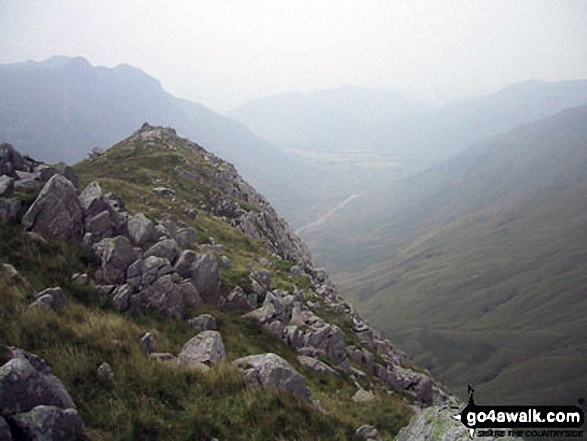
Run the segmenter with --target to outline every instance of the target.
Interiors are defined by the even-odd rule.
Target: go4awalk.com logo
[[[585,422],[585,415],[583,409],[577,406],[480,406],[475,404],[473,395],[474,391],[469,385],[469,403],[459,414],[452,417],[459,420],[469,429],[469,433],[472,439],[475,433],[479,436],[489,436],[498,437],[502,436],[517,437],[535,437],[556,438],[583,437],[584,433],[581,428]],[[578,405],[583,406],[586,402],[581,398]]]

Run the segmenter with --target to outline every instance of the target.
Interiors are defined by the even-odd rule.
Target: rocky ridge
[[[73,280],[94,286],[96,294],[105,298],[110,308],[125,314],[136,314],[143,309],[153,310],[174,320],[186,321],[198,331],[177,355],[156,352],[148,336],[141,339],[141,348],[152,358],[166,364],[191,366],[206,371],[226,360],[227,356],[221,333],[215,330],[214,317],[192,316],[204,303],[240,311],[243,317],[258,322],[299,354],[301,364],[325,375],[347,376],[356,383],[358,395],[370,397],[363,387],[369,378],[378,381],[392,394],[404,394],[418,408],[441,409],[459,405],[429,375],[415,370],[406,354],[394,347],[366,322],[342,299],[324,271],[314,268],[308,249],[261,195],[240,178],[234,167],[190,141],[179,137],[173,129],[144,125],[133,135],[112,148],[112,152],[96,154],[85,162],[86,168],[106,171],[95,181],[90,181],[80,192],[78,177],[70,166],[42,164],[22,156],[7,144],[0,146],[0,220],[18,224],[41,240],[56,238],[81,242],[95,254],[99,266],[94,274],[72,274]],[[14,439],[83,439],[83,427],[71,399],[57,403],[42,399],[17,410],[0,404],[0,431],[6,418]],[[177,180],[169,180],[141,167],[144,177],[128,184],[151,183],[154,199],[140,196],[145,212],[126,209],[129,201],[101,188],[111,184],[109,160],[131,158],[143,150],[173,154],[170,164]],[[233,361],[253,387],[278,389],[308,401],[324,412],[319,402],[314,399],[303,375],[279,355],[268,353],[251,355]],[[244,252],[230,254],[231,243],[212,236],[202,241],[208,219],[219,220],[264,247],[270,258],[258,258],[254,266],[236,267]],[[44,421],[42,430],[56,432],[62,421],[75,421],[75,434],[65,438],[60,433],[47,438],[19,438],[19,427],[28,427],[31,420]],[[40,292],[34,305],[55,310],[68,307],[60,288]],[[11,347],[13,356],[1,369],[7,372],[0,379],[11,378],[30,355]],[[410,427],[421,427],[423,415],[448,417],[446,412],[418,413],[411,425],[402,432],[402,440],[415,439],[417,435],[410,437]],[[377,428],[366,426],[356,430],[361,439],[377,439]],[[465,439],[462,431],[454,431],[447,439]],[[129,173],[138,169],[129,161],[123,172]],[[5,388],[1,386],[0,403],[6,400]],[[225,274],[238,274],[237,280],[226,280]],[[108,379],[116,374],[101,366]],[[17,387],[38,383],[27,379]],[[188,192],[193,198],[186,202],[183,196]],[[186,186],[195,185],[197,195]],[[280,278],[280,286],[276,287],[276,273]],[[47,417],[37,418],[39,412]]]

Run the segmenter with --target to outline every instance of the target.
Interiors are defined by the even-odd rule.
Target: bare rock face
[[[22,222],[26,229],[33,231],[47,237],[54,237],[64,239],[82,239],[84,232],[84,217],[82,205],[75,188],[69,180],[58,174],[54,174],[45,185],[34,202],[24,216]]]
[[[276,354],[270,353],[253,355],[238,359],[232,363],[244,371],[246,381],[251,384],[267,388],[272,388],[280,390],[302,398],[309,399],[311,396],[311,392],[307,386],[305,378],[300,374],[285,360]]]
[[[85,440],[84,429],[83,423],[76,409],[63,409],[53,406],[40,405],[26,413],[22,413],[14,416],[12,420],[16,430],[22,438],[28,441],[78,441]]]
[[[204,331],[188,341],[184,346],[178,357],[182,363],[189,365],[196,365],[201,363],[209,365],[217,364],[221,362],[226,358],[226,353],[220,332],[208,330],[210,331]]]

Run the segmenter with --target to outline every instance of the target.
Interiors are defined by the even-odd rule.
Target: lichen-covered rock
[[[305,377],[300,374],[285,360],[276,354],[270,353],[253,355],[238,359],[232,362],[244,372],[246,381],[250,384],[267,388],[272,388],[286,392],[299,397],[309,399],[312,395],[306,383]]]
[[[226,358],[226,354],[222,338],[219,332],[210,330],[204,331],[188,341],[183,347],[178,357],[183,364],[192,365],[200,363],[211,365],[217,364],[221,362]]]
[[[14,425],[21,438],[27,441],[80,441],[86,439],[83,423],[81,417],[75,409],[62,409],[57,407],[44,405],[39,405],[28,412],[15,415],[12,419]]]
[[[32,356],[27,358],[23,352],[17,352],[14,357],[0,368],[0,415],[9,416],[28,411],[39,405],[49,405],[58,407],[62,409],[75,408],[74,403],[59,379],[52,374],[42,359]]]
[[[58,174],[54,174],[45,185],[34,202],[24,216],[22,222],[26,229],[39,233],[46,237],[54,237],[64,239],[74,238],[80,240],[84,235],[84,217],[82,205],[75,188],[69,180]]]

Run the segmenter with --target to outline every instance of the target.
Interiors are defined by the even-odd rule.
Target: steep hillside
[[[376,263],[384,261],[415,239],[455,220],[461,219],[479,211],[506,205],[539,188],[551,186],[574,186],[586,179],[587,151],[587,107],[583,106],[566,110],[554,116],[523,126],[474,146],[425,172],[403,179],[399,179],[382,188],[372,189],[349,204],[349,209],[338,213],[329,220],[328,227],[305,231],[302,235],[312,248],[319,263],[327,266],[333,272],[356,272]]]
[[[319,440],[391,439],[408,422],[412,411],[447,431],[449,440],[466,439],[466,429],[450,420],[450,412],[438,413],[439,408],[459,407],[428,375],[414,368],[407,355],[390,345],[341,298],[325,273],[314,268],[307,249],[261,195],[239,177],[234,167],[169,129],[147,125],[107,151],[77,165],[75,171],[64,165],[47,165],[22,157],[7,144],[1,146],[0,228],[0,302],[0,429],[15,434],[51,430],[69,434],[65,439],[83,439],[82,431],[94,439]],[[418,439],[417,427],[408,426],[401,439]],[[429,413],[420,413],[423,407],[434,409]]]
[[[245,177],[267,195],[280,207],[294,207],[314,203],[313,188],[320,185],[322,173],[314,170],[311,165],[297,157],[277,149],[237,122],[215,113],[202,105],[179,99],[165,92],[158,81],[136,68],[126,65],[120,65],[114,68],[96,67],[83,58],[55,57],[43,62],[31,62],[0,66],[0,139],[18,146],[21,151],[39,160],[76,162],[82,159],[95,147],[106,148],[125,136],[145,121],[174,126],[181,134],[198,140],[218,154],[237,165]]]
[[[569,402],[584,394],[585,348],[585,254],[587,215],[587,174],[587,107],[568,110],[548,119],[518,129],[469,150],[438,167],[408,181],[412,197],[404,206],[405,210],[387,225],[388,234],[402,230],[404,240],[384,261],[373,265],[359,275],[341,276],[343,292],[395,342],[409,349],[419,362],[453,385],[469,382],[479,385],[483,395],[501,401]]]

